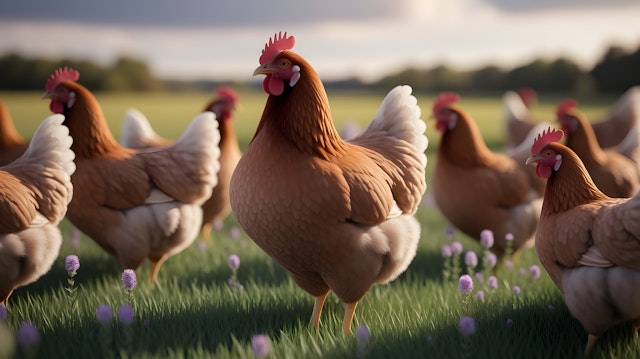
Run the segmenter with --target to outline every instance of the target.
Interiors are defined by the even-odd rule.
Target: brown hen
[[[348,142],[341,139],[333,123],[325,89],[313,67],[299,55],[291,51],[295,39],[279,33],[269,41],[260,58],[260,65],[253,73],[267,75],[262,86],[269,96],[255,134],[232,176],[230,192],[231,204],[237,219],[249,236],[278,263],[285,268],[300,287],[316,298],[311,323],[317,327],[326,297],[332,290],[346,306],[342,330],[349,332],[357,304],[373,284],[389,282],[405,271],[415,256],[421,228],[414,215],[426,187],[425,175],[427,139],[424,135],[425,125],[420,118],[420,109],[408,86],[396,87],[385,98],[376,117],[359,136]]]
[[[219,87],[215,90],[217,96],[206,104],[204,110],[213,112],[219,125],[220,137],[219,147],[220,151],[220,169],[217,175],[217,183],[212,190],[211,196],[202,204],[203,216],[201,232],[204,238],[209,239],[214,223],[225,219],[231,212],[231,207],[229,201],[229,185],[232,174],[241,156],[241,153],[236,135],[232,125],[233,116],[238,100],[237,94],[230,87]],[[121,145],[131,148],[150,148],[170,145],[175,141],[160,136],[154,131],[146,117],[137,110],[131,109],[127,112],[122,129]]]
[[[603,150],[598,143],[593,128],[587,119],[577,108],[576,102],[570,100],[559,104],[557,111],[557,119],[567,137],[566,142],[567,147],[571,148],[581,160],[596,185],[602,192],[611,197],[627,198],[635,194],[640,188],[640,166],[630,159],[612,150]]]
[[[31,144],[23,155],[13,162],[0,168],[0,245],[0,303],[5,303],[15,288],[34,282],[49,271],[58,255],[62,240],[62,236],[57,226],[64,217],[73,194],[73,189],[70,178],[75,169],[73,161],[75,155],[70,149],[72,141],[67,128],[62,125],[64,118],[60,115],[52,115],[43,121],[34,134]]]
[[[216,182],[219,134],[214,116],[211,112],[202,113],[194,119],[181,137],[171,146],[159,149],[137,150],[124,148],[117,143],[109,129],[101,108],[92,93],[77,82],[79,75],[77,71],[67,68],[54,72],[47,83],[45,97],[51,98],[50,110],[66,115],[64,123],[68,128],[73,139],[72,149],[75,153],[76,173],[71,177],[75,193],[68,209],[67,217],[71,223],[101,246],[106,252],[116,257],[125,268],[136,269],[148,257],[152,264],[150,282],[155,283],[160,267],[165,260],[187,248],[197,238],[202,218],[201,204],[210,196],[211,189]]]
[[[610,198],[600,191],[593,182],[580,158],[569,148],[559,143],[563,135],[562,131],[549,129],[541,134],[531,149],[531,154],[526,163],[536,163],[536,174],[548,180],[536,240],[536,249],[541,262],[551,278],[564,295],[566,303],[573,316],[578,319],[589,335],[585,351],[589,354],[598,337],[611,325],[623,321],[632,321],[634,334],[636,338],[640,327],[640,192],[628,199]]]
[[[8,164],[14,161],[22,155],[29,145],[29,142],[24,140],[16,129],[12,119],[10,113],[2,101],[0,101],[0,166]]]

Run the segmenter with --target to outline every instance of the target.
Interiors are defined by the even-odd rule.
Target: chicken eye
[[[279,63],[279,67],[285,69],[283,68],[287,68],[291,65],[291,61],[287,59],[281,59]]]

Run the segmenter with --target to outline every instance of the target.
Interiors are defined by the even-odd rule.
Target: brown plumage
[[[278,33],[265,49],[260,60],[261,66],[253,73],[267,75],[262,86],[270,94],[255,134],[232,176],[230,192],[231,204],[237,219],[249,236],[278,263],[285,268],[300,287],[316,298],[311,323],[318,326],[324,301],[331,290],[347,305],[342,330],[349,332],[357,303],[374,283],[388,283],[406,270],[416,253],[421,227],[413,216],[425,190],[426,139],[417,101],[407,86],[394,88],[385,98],[376,117],[361,135],[348,142],[341,139],[333,123],[326,92],[316,72],[308,62],[290,50],[294,39]]]
[[[589,353],[598,337],[611,325],[623,321],[632,321],[635,335],[640,327],[640,193],[629,199],[616,199],[608,197],[597,188],[580,159],[571,149],[557,142],[562,138],[562,131],[551,130],[543,134],[533,147],[527,163],[537,163],[536,172],[543,178],[548,178],[536,241],[536,249],[541,262],[553,281],[563,293],[568,307],[573,315],[579,320],[589,336],[585,351]]]
[[[618,146],[625,142],[632,142],[620,150],[624,154],[630,157],[640,158],[640,142],[639,135],[633,132],[640,132],[640,86],[635,86],[626,91],[612,107],[608,115],[592,124],[595,135],[599,144],[603,148],[610,148]],[[531,118],[529,105],[520,93],[509,91],[503,95],[504,111],[504,121],[507,132],[506,147],[511,148],[517,146],[533,128],[538,123],[544,123],[539,119]]]
[[[602,192],[611,197],[627,198],[635,194],[640,188],[640,166],[630,159],[612,150],[603,150],[598,143],[593,129],[587,118],[577,109],[575,101],[566,101],[559,105],[557,112],[557,119],[567,137],[566,142],[567,147],[571,148],[581,160],[596,185]]]
[[[486,145],[474,120],[457,103],[459,97],[455,94],[445,93],[438,98],[433,108],[433,113],[436,120],[436,127],[442,134],[432,178],[431,189],[438,207],[445,217],[456,227],[475,240],[479,240],[481,231],[488,229],[493,232],[495,241],[491,250],[499,257],[504,256],[507,246],[506,234],[513,235],[512,247],[515,255],[521,249],[532,245],[538,220],[544,184],[524,163],[525,158],[519,161],[504,154],[492,152]]]
[[[58,227],[59,222],[63,219],[73,194],[73,190],[70,178],[75,169],[73,161],[74,155],[70,148],[72,141],[67,128],[62,125],[64,118],[60,115],[53,115],[44,120],[35,133],[31,145],[23,156],[10,164],[0,168],[0,245],[0,303],[5,303],[15,288],[34,282],[49,270],[57,257],[62,243],[62,237]]]
[[[0,167],[14,161],[24,153],[30,143],[24,140],[16,129],[12,119],[10,113],[2,101],[0,101]]]
[[[232,174],[241,156],[238,140],[234,130],[232,121],[238,98],[234,91],[227,87],[218,87],[216,91],[217,96],[206,104],[204,111],[210,111],[216,114],[215,118],[219,124],[220,138],[219,146],[220,150],[220,169],[217,174],[217,184],[213,187],[211,195],[202,205],[203,215],[201,232],[204,238],[209,238],[215,222],[224,220],[231,213],[231,207],[229,201],[229,185]],[[123,124],[121,142],[123,146],[131,148],[150,148],[171,145],[175,141],[160,136],[154,131],[145,116],[136,110],[129,110]]]
[[[160,267],[166,259],[188,247],[197,236],[201,223],[202,215],[200,205],[209,195],[216,180],[219,134],[212,113],[206,112],[196,117],[179,140],[173,146],[150,150],[137,150],[121,147],[112,136],[98,102],[90,91],[76,82],[80,74],[71,69],[57,70],[47,84],[46,96],[52,99],[50,109],[65,115],[65,124],[74,140],[72,148],[76,155],[75,162],[77,169],[72,178],[75,194],[69,206],[67,216],[71,223],[95,241],[108,253],[116,257],[125,268],[136,269],[147,257],[152,262],[151,283],[155,282]]]

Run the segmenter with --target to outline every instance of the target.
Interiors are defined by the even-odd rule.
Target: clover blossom
[[[256,335],[252,337],[251,344],[252,352],[255,357],[260,358],[267,356],[269,352],[269,346],[270,348],[269,340],[268,336],[261,334],[260,335]]]
[[[472,292],[474,288],[473,280],[470,275],[465,274],[460,277],[458,287],[461,293],[466,296]]]
[[[465,316],[460,319],[458,324],[458,328],[461,333],[466,336],[470,335],[475,333],[476,327],[475,320],[470,316]]]
[[[492,247],[494,243],[494,238],[493,233],[490,229],[486,229],[480,232],[480,243],[483,248],[488,249]]]
[[[34,324],[27,322],[23,322],[20,327],[17,333],[17,340],[20,345],[25,346],[32,346],[37,344],[40,340],[40,336],[37,328]]]

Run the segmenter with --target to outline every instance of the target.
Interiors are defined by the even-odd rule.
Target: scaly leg
[[[351,332],[351,326],[352,322],[358,302],[353,302],[355,303],[347,303],[346,306],[345,315],[343,321],[343,330],[346,334],[350,334]]]
[[[590,334],[588,336],[588,341],[585,350],[585,356],[588,356],[592,350],[594,345],[598,338],[598,336]]]
[[[329,293],[329,291],[328,290],[325,294],[315,297],[315,299],[313,311],[311,319],[311,323],[316,329],[319,325],[320,319],[325,301]]]
[[[206,242],[210,242],[211,240],[211,233],[213,229],[213,224],[211,223],[204,223],[201,229],[201,235]]]
[[[152,266],[151,269],[150,283],[153,287],[156,284],[159,271],[159,270],[161,266],[168,257],[164,256],[162,257],[156,261],[151,261]]]

